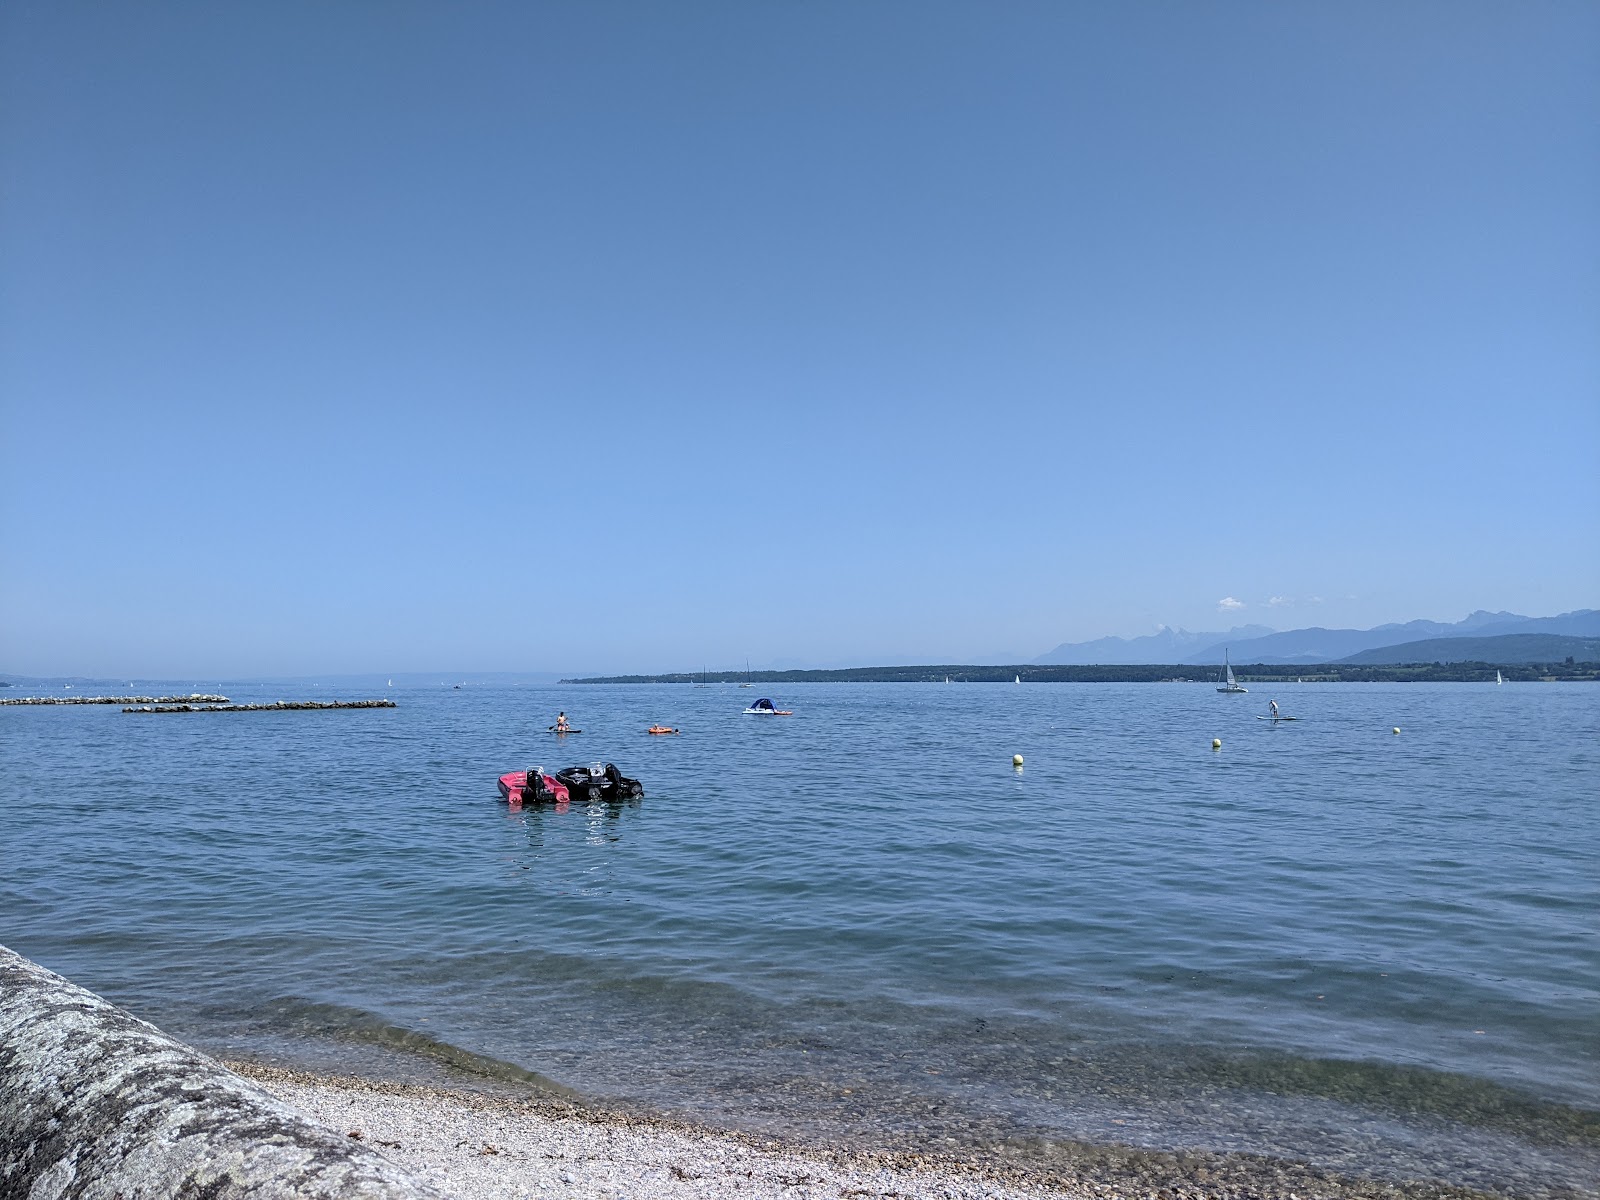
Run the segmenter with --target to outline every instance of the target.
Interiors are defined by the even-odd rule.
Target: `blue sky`
[[[268,5],[8,3],[0,21],[0,670],[140,676],[430,670],[660,670],[743,665],[1025,660],[1067,640],[1241,624],[1358,626],[1497,608],[1542,615],[1600,602],[1600,8],[1591,3],[476,3],[290,3]]]

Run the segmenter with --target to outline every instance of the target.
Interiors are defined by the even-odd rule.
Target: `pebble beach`
[[[574,1107],[231,1063],[233,1069],[323,1126],[375,1148],[428,1183],[464,1200],[514,1200],[557,1196],[585,1200],[663,1200],[730,1194],[754,1200],[810,1200],[822,1197],[897,1197],[901,1200],[1040,1200],[1045,1197],[1109,1197],[1118,1193],[1090,1185],[1075,1187],[1003,1178],[972,1165],[954,1163],[918,1165],[905,1158],[855,1153],[804,1153],[792,1147],[616,1114],[593,1113]]]
[[[944,1153],[937,1150],[811,1144],[705,1129],[664,1117],[593,1109],[564,1099],[522,1098],[341,1076],[236,1061],[229,1067],[320,1125],[379,1151],[433,1187],[462,1200],[531,1200],[547,1196],[580,1200],[675,1200],[728,1195],[755,1200],[1107,1200],[1470,1200],[1487,1194],[1431,1180],[1400,1182],[1335,1174],[1299,1163],[1248,1155],[1136,1153],[1121,1147],[1072,1147],[1050,1160],[999,1147],[987,1152]],[[1551,1196],[1578,1195],[1558,1189]]]

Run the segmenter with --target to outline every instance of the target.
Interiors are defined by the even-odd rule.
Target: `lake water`
[[[374,689],[397,700],[396,710],[127,716],[114,708],[0,708],[0,941],[213,1052],[405,1079],[466,1070],[487,1081],[543,1078],[606,1105],[650,1107],[729,1127],[880,1144],[1004,1145],[1042,1156],[1083,1143],[1262,1155],[1380,1179],[1431,1180],[1517,1195],[1596,1195],[1600,1171],[1600,689],[1583,685],[1253,685],[1249,696],[1219,696],[1210,685],[853,685],[773,687],[601,686]],[[494,788],[502,771],[611,760],[646,786],[641,802],[510,812]],[[235,701],[333,698],[325,688],[220,684]],[[766,693],[795,715],[757,719],[739,710]],[[561,708],[585,731],[561,741],[543,732]],[[1257,721],[1274,696],[1298,724]],[[684,729],[678,738],[644,734],[658,720]]]

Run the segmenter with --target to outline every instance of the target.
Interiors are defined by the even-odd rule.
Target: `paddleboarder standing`
[[[558,713],[554,730],[558,733],[568,732],[570,726],[568,719],[563,711]]]

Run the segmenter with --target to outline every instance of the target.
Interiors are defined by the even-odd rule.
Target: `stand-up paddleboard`
[[[554,726],[547,728],[547,732],[559,735],[574,734],[584,732],[580,729],[574,728],[562,729],[558,729]]]
[[[1294,716],[1258,716],[1255,719],[1274,722],[1298,721],[1302,719]]]

